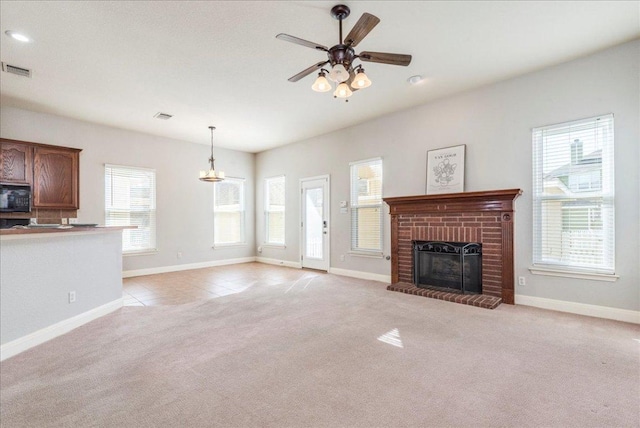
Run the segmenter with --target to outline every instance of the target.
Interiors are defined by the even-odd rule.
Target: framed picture
[[[465,152],[466,144],[456,146],[427,151],[427,169],[426,194],[438,194],[464,192],[464,186]]]

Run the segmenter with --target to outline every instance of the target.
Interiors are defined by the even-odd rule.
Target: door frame
[[[324,195],[323,205],[326,205],[327,219],[326,249],[327,259],[326,261],[327,273],[331,267],[331,248],[330,244],[331,230],[331,217],[330,194],[330,175],[328,174],[316,176],[301,178],[299,180],[299,193],[300,197],[298,206],[299,218],[298,224],[300,224],[299,233],[299,262],[302,269],[303,267],[303,263],[304,249],[303,244],[304,240],[303,233],[303,209],[302,205],[305,201],[302,197],[304,190],[302,186],[304,182],[318,180],[326,179],[326,195]]]

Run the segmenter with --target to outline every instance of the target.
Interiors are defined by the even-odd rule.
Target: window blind
[[[361,161],[350,163],[351,187],[351,251],[361,252],[382,253],[382,221],[383,215],[382,186],[383,182],[382,169],[382,158]]]
[[[127,229],[123,231],[123,253],[130,253],[150,251],[155,251],[156,247],[156,170],[141,168],[105,164],[105,226],[137,226],[137,229]]]
[[[227,177],[224,181],[214,182],[214,245],[226,245],[244,243],[245,219],[244,187],[245,179]]]
[[[533,184],[534,236],[533,263],[567,270],[588,271],[596,273],[613,274],[615,270],[614,213],[614,127],[613,114],[533,129]]]
[[[285,245],[285,176],[279,176],[265,179],[265,243],[270,244]]]

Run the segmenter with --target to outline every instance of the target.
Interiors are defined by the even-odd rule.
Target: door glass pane
[[[305,239],[306,244],[305,253],[305,257],[322,259],[323,253],[323,188],[319,188],[307,189],[305,193],[305,227],[306,234]]]

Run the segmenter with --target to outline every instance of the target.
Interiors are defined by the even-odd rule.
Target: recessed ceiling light
[[[30,38],[20,33],[10,30],[8,30],[4,33],[8,36],[16,40],[23,42],[30,42],[31,40]]]
[[[415,75],[408,78],[407,81],[409,83],[412,85],[416,85],[422,82],[423,81],[423,77],[420,75]]]

